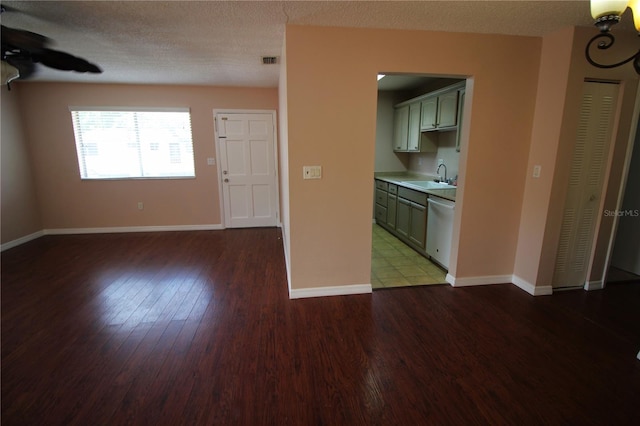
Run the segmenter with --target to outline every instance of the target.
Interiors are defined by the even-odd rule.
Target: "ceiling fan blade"
[[[2,24],[0,38],[1,36],[3,49],[7,48],[7,50],[14,49],[26,50],[32,52],[37,52],[45,48],[50,43],[50,39],[42,35],[28,31],[11,28],[3,25]]]
[[[97,65],[93,64],[82,58],[77,57],[67,53],[50,49],[43,49],[42,51],[32,55],[34,61],[38,62],[48,67],[60,70],[69,71],[74,71],[82,73],[102,73],[102,71]]]

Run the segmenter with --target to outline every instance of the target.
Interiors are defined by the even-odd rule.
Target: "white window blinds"
[[[71,107],[71,111],[80,173],[82,179],[163,178],[176,178],[195,177],[193,147],[189,109],[150,109]]]

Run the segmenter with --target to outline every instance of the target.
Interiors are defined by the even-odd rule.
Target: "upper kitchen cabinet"
[[[437,152],[437,145],[430,139],[423,137],[420,126],[421,120],[421,105],[420,101],[400,106],[395,109],[394,116],[394,130],[393,147],[395,152]]]
[[[409,124],[409,120],[410,116],[409,111],[409,105],[405,105],[394,110],[394,123],[393,143],[394,151],[402,152],[407,151],[408,146]]]
[[[442,130],[442,129],[454,127],[457,125],[458,99],[458,90],[454,90],[454,91],[444,94],[438,97],[438,102],[437,127]]]
[[[408,141],[407,145],[408,151],[420,151],[420,135],[420,103],[414,103],[409,105],[409,128]]]
[[[461,82],[433,92],[428,93],[401,103],[395,106],[394,117],[394,127],[393,150],[397,152],[437,152],[437,138],[429,137],[429,132],[453,130],[457,129],[459,115],[460,93],[465,87],[465,83]]]
[[[453,89],[447,88],[444,93],[437,94],[429,94],[428,97],[421,101],[421,122],[420,127],[421,131],[446,130],[455,129],[457,124],[459,91],[457,86]]]
[[[421,106],[420,131],[427,131],[435,129],[437,126],[437,124],[438,97],[434,96],[426,99],[421,102]]]

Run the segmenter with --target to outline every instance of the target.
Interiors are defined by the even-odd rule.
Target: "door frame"
[[[223,229],[228,228],[230,218],[226,218],[222,180],[223,179],[219,161],[221,157],[220,150],[220,139],[218,133],[217,116],[220,114],[260,114],[271,115],[273,131],[273,141],[274,147],[273,151],[275,168],[275,188],[276,204],[275,208],[276,220],[276,226],[282,228],[280,212],[280,198],[279,191],[280,187],[279,164],[278,160],[279,156],[277,134],[278,136],[277,119],[276,110],[246,109],[213,109],[214,137],[214,143],[216,159],[216,175],[218,182],[218,199],[220,214],[220,223]]]
[[[628,179],[632,156],[635,145],[636,132],[640,132],[640,83],[637,89],[630,131],[627,141],[627,145],[622,173],[622,177],[618,191],[616,205],[616,210],[619,211],[622,207]],[[611,233],[609,237],[605,260],[605,265],[601,279],[602,283],[601,286],[593,286],[586,282],[584,288],[586,290],[592,290],[606,287],[606,283],[608,278],[609,266],[610,268],[620,218],[616,215],[614,215]],[[640,351],[637,356],[640,360]]]

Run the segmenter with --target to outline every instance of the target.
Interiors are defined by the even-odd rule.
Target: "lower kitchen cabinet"
[[[434,260],[444,267],[448,268],[453,225],[453,210],[455,206],[455,202],[430,194],[414,190],[404,186],[375,179],[375,222],[384,228],[421,254]]]
[[[426,207],[402,198],[397,198],[396,231],[400,237],[413,246],[423,252],[425,249],[426,233],[427,211]]]
[[[379,180],[375,180],[375,208],[374,215],[376,223],[384,225],[387,221],[387,207],[388,185],[386,182]]]
[[[375,208],[375,219],[376,223],[381,224],[382,224],[386,223],[387,219],[387,208],[376,203]]]
[[[427,216],[427,207],[415,203],[411,203],[410,231],[408,236],[411,242],[423,250],[425,249]]]
[[[375,222],[385,228],[409,245],[421,253],[426,255],[427,207],[427,194],[404,187],[382,181],[376,179],[375,200]]]
[[[394,229],[396,228],[397,208],[397,199],[396,195],[390,193],[388,194],[387,209],[387,214],[386,223],[389,228]]]
[[[407,200],[401,198],[397,200],[396,223],[396,232],[402,237],[408,239],[410,228],[411,206],[411,202]]]

